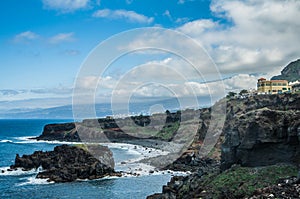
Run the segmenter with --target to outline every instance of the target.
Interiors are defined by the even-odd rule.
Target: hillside
[[[300,159],[300,94],[284,94],[280,95],[258,95],[243,99],[229,99],[227,102],[227,110],[226,121],[222,132],[224,141],[221,147],[221,160],[220,165],[216,164],[214,160],[208,159],[201,160],[201,157],[189,158],[181,158],[177,161],[181,167],[189,168],[193,164],[196,168],[191,175],[184,177],[175,177],[166,185],[162,188],[162,193],[153,195],[148,197],[149,199],[174,198],[270,198],[271,194],[276,198],[300,198],[300,193],[299,189],[300,173],[299,169]],[[204,137],[205,131],[199,130],[199,138]],[[220,145],[215,148],[215,151],[220,150]],[[296,177],[298,174],[298,183]]]
[[[293,82],[299,80],[300,80],[300,59],[297,60],[290,63],[281,71],[281,75],[275,76],[270,79],[272,80],[277,80],[284,79],[290,81],[288,82]]]

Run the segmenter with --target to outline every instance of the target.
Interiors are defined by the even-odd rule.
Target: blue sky
[[[86,3],[76,9],[75,2],[72,9],[72,3],[60,4],[59,1],[42,1],[30,0],[22,1],[12,0],[12,1],[1,1],[1,27],[6,27],[1,30],[0,40],[2,44],[1,57],[3,69],[5,68],[1,81],[1,89],[27,89],[37,87],[51,87],[60,85],[71,84],[81,63],[90,50],[94,48],[101,41],[117,33],[134,28],[159,25],[165,27],[177,27],[181,22],[173,22],[179,19],[188,20],[184,18],[195,19],[202,17],[206,17],[210,14],[209,9],[209,2],[205,1],[194,1],[187,3],[178,4],[177,0],[171,1],[134,1],[130,2],[122,1],[103,1],[99,2],[87,1],[81,1]],[[125,18],[115,19],[93,17],[96,11],[104,9],[132,11],[145,16],[145,18],[154,19],[150,22],[138,21],[131,21]],[[175,15],[171,18],[171,14],[166,15],[166,11]],[[50,42],[56,37],[59,40]],[[21,79],[25,80],[20,84]],[[60,34],[60,41],[58,38]]]
[[[299,51],[300,42],[298,34],[300,29],[300,2],[295,0],[280,1],[276,0],[263,1],[255,0],[231,1],[219,0],[74,0],[5,0],[0,2],[1,31],[0,38],[1,45],[0,52],[1,73],[0,84],[0,109],[48,107],[67,104],[71,103],[72,91],[76,77],[82,64],[92,50],[101,42],[116,34],[137,28],[150,27],[160,27],[182,32],[194,39],[202,45],[217,66],[224,80],[226,92],[233,90],[255,88],[256,79],[261,76],[270,77],[278,73],[288,63],[299,57]],[[130,55],[121,59],[110,68],[101,79],[104,86],[98,95],[100,99],[109,98],[114,85],[123,74],[131,70],[133,66],[149,63],[161,63],[168,64],[172,67],[178,66],[179,72],[184,64],[180,59],[168,54],[150,54]],[[166,92],[150,86],[136,92],[142,96],[162,96]],[[197,95],[207,95],[201,80],[192,79],[187,83],[197,90]],[[89,77],[84,80],[83,84],[87,86],[89,81],[98,81],[100,77]],[[40,99],[40,103],[29,104],[30,99]],[[171,87],[182,87],[178,82],[172,82]],[[159,77],[165,77],[162,70]],[[218,94],[217,89],[210,94]],[[182,96],[190,94],[182,92]]]

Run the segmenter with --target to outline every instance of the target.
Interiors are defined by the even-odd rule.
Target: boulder
[[[22,168],[27,170],[30,169],[36,169],[42,167],[43,171],[42,171],[37,174],[37,178],[42,178],[49,179],[49,181],[60,182],[69,182],[74,181],[78,179],[94,179],[101,178],[107,176],[120,176],[121,174],[114,171],[114,161],[112,156],[112,152],[105,146],[95,145],[90,147],[82,148],[74,146],[64,145],[54,147],[54,151],[45,152],[39,151],[34,152],[32,155],[23,155],[21,158],[18,154],[16,155],[15,164],[11,166],[11,169]],[[87,149],[91,148],[91,151],[87,150]]]

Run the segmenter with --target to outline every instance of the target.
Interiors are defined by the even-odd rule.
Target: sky
[[[257,79],[262,76],[268,78],[278,74],[290,62],[299,58],[300,6],[300,1],[294,0],[229,0],[87,0],[2,0],[0,4],[0,27],[0,41],[1,45],[0,52],[1,75],[0,82],[0,110],[51,107],[71,104],[75,87],[89,91],[94,85],[98,85],[94,94],[98,102],[108,102],[115,94],[120,102],[130,95],[139,98],[168,97],[187,97],[192,95],[221,97],[227,92],[255,88]],[[101,53],[96,55],[101,59],[110,56],[110,50],[101,51],[101,42],[114,42],[115,47],[129,49],[131,53],[121,56],[108,66],[102,74],[95,73],[81,76],[82,69],[90,58],[91,53],[100,48]],[[143,50],[143,52],[132,52],[142,46],[153,46],[173,48],[179,48],[183,51],[191,53],[184,58],[198,65],[205,61],[206,65],[201,66],[201,75],[196,75],[195,70],[180,56],[158,50]],[[190,40],[185,38],[189,38],[198,44],[202,48],[201,52],[204,57],[201,61],[193,56],[199,53],[197,47],[189,44]],[[159,35],[148,29],[155,28],[174,31],[166,36],[163,32]],[[133,33],[126,39],[126,31]],[[177,34],[182,34],[184,38],[179,38]],[[218,87],[222,82],[223,88]],[[119,38],[119,42],[112,39]]]

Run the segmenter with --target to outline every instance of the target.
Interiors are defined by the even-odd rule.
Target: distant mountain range
[[[117,104],[117,111],[113,114],[127,115],[128,113],[131,115],[137,115],[142,114],[147,115],[154,111],[155,112],[162,112],[158,109],[150,110],[151,107],[158,105],[166,110],[172,111],[176,111],[181,109],[192,108],[198,108],[207,107],[211,106],[210,98],[204,98],[202,97],[198,99],[199,106],[195,107],[183,107],[176,98],[164,99],[148,100],[144,102],[138,102],[126,104]],[[9,119],[28,119],[26,118],[35,119],[73,119],[73,109],[72,105],[66,105],[64,106],[55,107],[49,108],[44,108],[25,110],[27,109],[13,109],[8,111],[0,112],[0,118]],[[91,118],[91,108],[95,108],[97,117],[104,117],[108,116],[113,115],[112,108],[110,103],[104,103],[100,104],[96,104],[95,106],[91,106],[87,105],[77,106],[77,111],[75,112],[81,115],[76,117],[82,119],[87,118]],[[186,100],[191,100],[187,98]]]
[[[281,71],[281,75],[275,76],[270,79],[272,80],[279,80],[284,79],[290,82],[294,82],[298,80],[300,80],[300,59],[297,60],[290,63]]]

